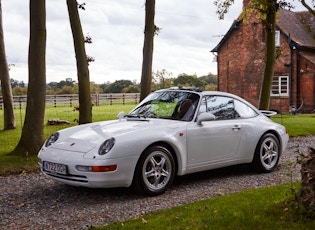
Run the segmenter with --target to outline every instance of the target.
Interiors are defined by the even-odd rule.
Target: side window
[[[216,120],[225,120],[243,118],[248,118],[257,116],[257,113],[251,107],[240,101],[239,100],[228,97],[222,96],[207,96],[203,98],[199,109],[199,113],[209,112],[215,115],[216,116]]]
[[[207,112],[207,102],[206,97],[203,97],[201,103],[199,110],[198,115],[202,113]]]
[[[225,120],[238,118],[239,116],[235,110],[234,99],[229,97],[219,96],[207,96],[202,103],[200,110],[202,110],[206,109],[206,112],[210,112],[216,116],[216,120]],[[203,111],[199,111],[199,113],[205,112]],[[202,104],[206,103],[205,104],[205,105]]]
[[[236,113],[240,116],[238,117],[244,118],[248,118],[257,116],[257,113],[250,107],[242,102],[238,101],[239,100],[234,100],[235,109]]]

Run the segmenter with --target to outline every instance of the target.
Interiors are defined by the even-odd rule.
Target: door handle
[[[232,128],[233,131],[239,131],[241,129],[241,125],[234,125]]]

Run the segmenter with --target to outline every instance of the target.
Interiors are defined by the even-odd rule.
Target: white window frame
[[[281,31],[277,30],[275,32],[275,43],[276,47],[280,47],[280,32]]]
[[[271,92],[271,96],[289,96],[289,76],[274,76],[274,78],[272,84]]]

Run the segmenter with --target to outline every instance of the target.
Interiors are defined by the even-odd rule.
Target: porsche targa
[[[192,173],[240,164],[250,164],[259,172],[271,172],[277,165],[280,157],[288,142],[288,135],[284,126],[274,122],[251,104],[239,97],[228,93],[213,91],[205,91],[182,89],[165,89],[154,92],[148,96],[128,114],[120,113],[117,120],[105,121],[76,126],[53,133],[46,141],[38,154],[42,172],[50,178],[65,184],[95,188],[126,187],[132,186],[137,191],[147,195],[159,195],[165,192],[173,182],[174,177]]]

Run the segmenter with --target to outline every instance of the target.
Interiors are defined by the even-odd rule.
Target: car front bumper
[[[65,151],[55,150],[53,154],[47,154],[45,150],[41,150],[38,156],[40,160],[40,164],[41,170],[46,176],[58,182],[69,185],[76,186],[94,188],[128,187],[131,185],[135,168],[138,158],[137,156],[111,159],[98,160],[88,159],[83,158],[83,154],[76,152],[69,152]],[[115,165],[118,167],[113,171],[104,172],[100,172],[82,171],[78,170],[78,166],[83,166],[87,167],[94,166],[110,166]],[[59,173],[52,171],[45,170],[43,163],[44,161],[67,166],[66,167],[66,174]]]

